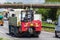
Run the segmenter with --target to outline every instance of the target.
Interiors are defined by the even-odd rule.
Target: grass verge
[[[56,27],[55,26],[54,24],[50,24],[46,22],[42,22],[42,26],[52,27]]]
[[[56,31],[54,30],[56,29],[46,28],[42,28],[43,31],[52,32]]]
[[[46,22],[42,22],[42,26],[43,26],[42,30],[45,31],[50,32],[54,32],[55,30],[55,25],[54,24],[50,24]]]

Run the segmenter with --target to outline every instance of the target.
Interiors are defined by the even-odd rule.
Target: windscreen
[[[30,11],[26,11],[22,12],[22,21],[26,22],[34,20],[33,19],[33,13]]]

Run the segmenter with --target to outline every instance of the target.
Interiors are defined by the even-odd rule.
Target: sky
[[[9,2],[22,2],[26,4],[26,3],[30,3],[35,4],[44,3],[46,1],[44,0],[0,0],[0,3]]]

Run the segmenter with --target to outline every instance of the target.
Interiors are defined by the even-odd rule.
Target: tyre
[[[34,37],[39,37],[39,35],[37,34],[33,34]]]
[[[38,35],[34,35],[34,37],[40,37]]]
[[[9,31],[9,35],[14,35],[14,33],[10,32]]]
[[[17,33],[14,33],[14,37],[18,37]]]
[[[22,34],[20,33],[14,33],[14,37],[22,37]]]
[[[55,33],[55,37],[58,37],[57,33],[56,35]]]
[[[0,25],[3,26],[3,24]]]
[[[57,32],[55,32],[55,37],[58,37]]]

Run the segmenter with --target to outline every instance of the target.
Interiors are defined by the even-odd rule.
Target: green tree
[[[18,4],[15,2],[13,2],[13,4]]]
[[[13,4],[10,2],[6,2],[3,4]]]
[[[21,2],[17,2],[17,4],[24,4]]]
[[[48,14],[50,9],[40,8],[37,12],[38,14],[42,14],[43,18],[43,20],[46,20],[48,18]]]
[[[60,2],[60,0],[46,0],[46,2]]]
[[[38,14],[42,14],[43,18],[43,20],[46,20],[48,18],[52,19],[53,21],[56,20],[57,12],[58,9],[56,8],[47,9],[43,8],[40,8],[37,12]],[[58,12],[58,14],[59,14],[59,13]]]
[[[52,21],[56,20],[57,12],[58,9],[57,8],[53,8],[49,11],[49,15],[48,15],[50,19],[54,20]]]

